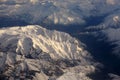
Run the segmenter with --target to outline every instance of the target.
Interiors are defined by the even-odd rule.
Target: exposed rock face
[[[0,29],[0,63],[1,61],[0,68],[0,78],[9,79],[24,79],[43,80],[81,80],[92,80],[86,75],[92,72],[94,72],[95,68],[92,63],[92,58],[87,51],[84,50],[81,42],[79,42],[74,38],[72,38],[69,34],[61,32],[55,31],[51,31],[36,25],[30,25],[32,26],[20,27],[16,27],[6,28]]]

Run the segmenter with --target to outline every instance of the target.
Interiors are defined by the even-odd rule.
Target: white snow
[[[81,44],[81,42],[79,42],[74,38],[73,38],[68,34],[63,32],[59,32],[54,30],[51,31],[36,25],[28,25],[30,26],[18,27],[4,28],[0,29],[0,60],[1,62],[0,67],[0,71],[3,71],[3,75],[1,72],[2,75],[9,76],[12,74],[14,74],[16,75],[14,76],[11,76],[11,78],[15,79],[15,77],[16,76],[20,77],[25,78],[27,79],[26,75],[30,76],[34,79],[32,80],[44,80],[53,79],[53,78],[57,80],[78,80],[78,77],[82,79],[83,80],[90,80],[90,78],[86,76],[87,74],[95,71],[95,66],[93,65],[91,65],[91,61],[88,61],[92,59],[92,58],[89,53],[85,50],[83,48]],[[69,67],[65,66],[68,65],[71,67]],[[75,61],[77,63],[74,63],[74,59]],[[64,61],[68,61],[67,63]],[[76,65],[74,66],[71,65]],[[32,75],[31,73],[32,71]]]
[[[54,31],[49,31],[41,27],[37,26],[29,26],[25,27],[15,28],[10,28],[7,30],[4,29],[4,31],[2,30],[0,31],[7,32],[6,35],[8,36],[10,33],[11,38],[8,39],[6,43],[3,44],[3,46],[7,46],[8,42],[7,44],[8,40],[10,45],[10,43],[9,39],[13,38],[14,39],[16,37],[18,37],[17,49],[16,50],[17,53],[21,52],[23,55],[27,55],[29,52],[30,54],[30,52],[32,48],[36,48],[36,46],[43,50],[44,52],[49,53],[50,53],[50,55],[54,58],[66,58],[70,59],[70,58],[72,59],[74,54],[74,58],[80,58],[78,57],[79,53],[83,50],[79,46],[74,43],[77,43],[78,45],[78,41],[75,40],[75,38],[73,38],[69,35],[65,33]],[[12,41],[11,39],[11,44],[14,43],[13,39]],[[81,55],[85,55],[83,54],[81,53]],[[12,31],[13,29],[14,31],[14,32]],[[4,36],[3,34],[2,37]],[[56,55],[55,57],[53,56]],[[14,36],[15,34],[15,37]]]

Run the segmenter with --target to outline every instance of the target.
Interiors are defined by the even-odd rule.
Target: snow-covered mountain
[[[95,17],[98,16],[102,16],[107,14],[108,15],[113,13],[117,11],[119,11],[120,1],[118,0],[84,0],[51,0],[47,1],[49,0],[0,0],[0,17],[10,17],[11,19],[15,19],[24,21],[30,24],[43,24],[41,23],[48,24],[52,24],[50,23],[57,24],[61,24],[65,25],[72,24],[78,24],[82,25],[87,23],[86,18],[91,18],[91,16]]]
[[[103,61],[100,63],[103,63],[107,70],[110,66],[111,67],[108,71],[108,73],[115,73],[116,75],[120,75],[120,71],[119,66],[120,66],[119,61],[120,58],[116,58],[116,54],[118,56],[120,52],[120,19],[120,0],[66,0],[0,0],[0,27],[9,27],[14,26],[16,27],[10,28],[4,28],[0,30],[1,38],[0,36],[1,48],[1,52],[6,52],[7,50],[7,53],[3,56],[11,55],[14,51],[16,57],[16,53],[17,54],[24,56],[21,58],[34,58],[36,59],[37,54],[32,54],[31,56],[31,53],[35,53],[43,51],[42,53],[48,53],[50,57],[51,58],[53,62],[58,61],[55,59],[62,59],[65,64],[64,59],[71,60],[81,59],[83,63],[88,64],[89,62],[89,53],[88,53],[82,48],[81,42],[79,42],[65,33],[54,31],[55,30],[54,29],[67,32],[74,36],[74,35],[87,45],[88,49],[90,49],[92,56],[98,61]],[[22,25],[45,25],[42,27],[45,27],[54,30],[50,31],[40,27],[33,27],[29,26],[29,28],[25,27],[18,27],[16,26]],[[8,63],[6,64],[12,65],[4,58],[5,60],[2,59],[3,63],[0,65],[5,67],[4,61]],[[67,77],[65,76],[73,74],[71,73],[67,73],[66,74],[62,74],[62,76],[58,78],[63,79],[63,77]],[[81,36],[85,38],[87,39],[82,40]],[[112,57],[109,57],[108,54],[112,55]],[[48,62],[52,65],[54,63]],[[104,64],[104,63],[106,59],[106,64]],[[42,74],[44,74],[44,71],[42,71]],[[112,63],[115,64],[111,66]],[[118,67],[116,69],[115,65]],[[91,37],[95,37],[95,39],[93,38]],[[86,63],[87,61],[88,59],[88,63]],[[115,55],[111,54],[114,53]],[[3,67],[0,69],[2,70]],[[75,53],[75,55],[72,54]],[[98,58],[95,57],[98,56]],[[104,45],[102,44],[105,43]],[[109,45],[109,50],[108,48]],[[107,50],[109,51],[104,51]],[[43,55],[45,54],[40,54]]]
[[[119,36],[120,32],[120,13],[118,12],[116,13],[114,13],[106,17],[105,18],[103,22],[102,22],[98,25],[94,26],[90,26],[86,28],[86,31],[88,31],[88,33],[92,33],[92,35],[96,35],[95,36],[99,38],[97,39],[103,38],[101,40],[106,42],[107,43],[108,43],[112,46],[114,46],[112,50],[112,54],[113,53],[117,55],[120,55],[119,53],[120,51],[119,47],[120,49],[120,34]]]
[[[88,52],[83,48],[83,44],[74,38],[72,38],[69,34],[62,32],[54,31],[56,30],[51,31],[41,27],[42,26],[34,25],[28,25],[30,26],[19,27],[19,26],[8,28],[4,28],[0,29],[0,63],[1,61],[0,68],[0,78],[5,79],[20,79],[45,80],[81,80],[91,80],[87,75],[95,71],[95,67],[93,64],[92,58]]]

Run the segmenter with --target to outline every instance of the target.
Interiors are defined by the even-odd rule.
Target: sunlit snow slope
[[[92,64],[92,59],[88,52],[83,49],[83,47],[82,43],[77,41],[76,39],[71,37],[69,34],[61,32],[55,31],[51,31],[36,25],[32,25],[23,27],[18,27],[4,28],[0,29],[0,63],[1,61],[0,68],[0,74],[1,72],[0,78],[5,79],[24,79],[43,80],[53,79],[58,80],[80,80],[78,79],[87,80],[92,80],[86,75],[89,73],[94,72],[95,68]]]

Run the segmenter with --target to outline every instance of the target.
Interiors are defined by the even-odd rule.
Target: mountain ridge
[[[67,78],[69,80],[71,79],[70,76],[75,80],[77,80],[80,78],[82,78],[82,80],[92,80],[86,75],[95,71],[95,65],[93,65],[92,57],[90,55],[82,46],[75,38],[73,38],[68,34],[63,32],[53,31],[48,30],[37,25],[27,25],[29,26],[21,27],[23,26],[19,27],[4,28],[0,29],[0,59],[1,63],[0,67],[1,77],[3,77],[6,79],[26,79],[41,80],[39,79],[45,80],[52,79],[59,80],[63,80]]]

